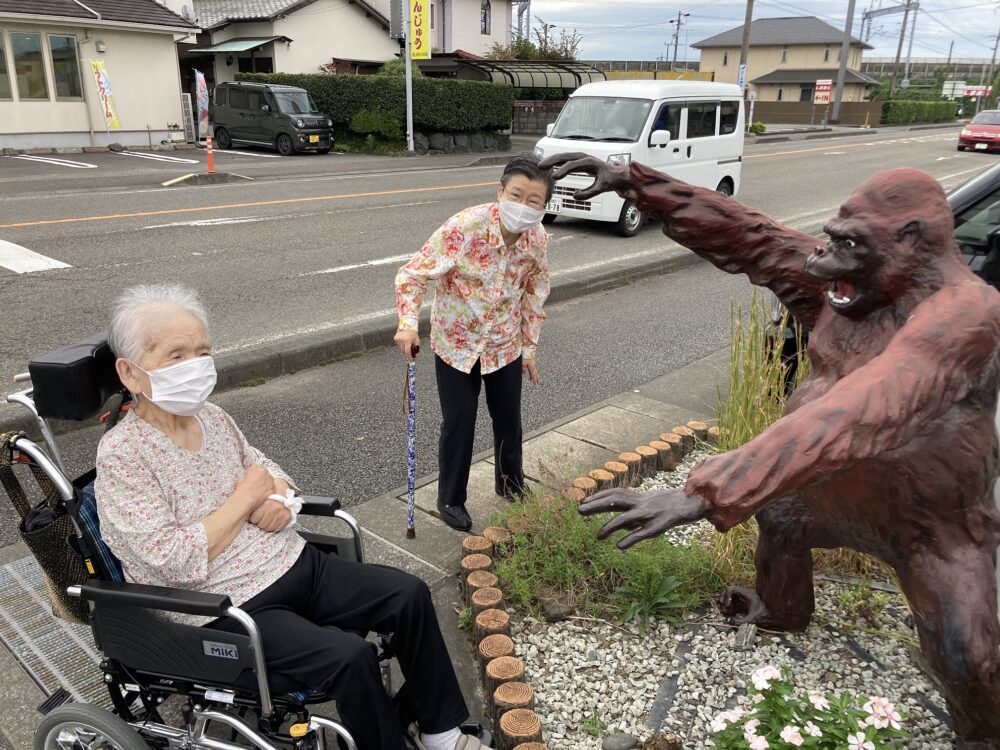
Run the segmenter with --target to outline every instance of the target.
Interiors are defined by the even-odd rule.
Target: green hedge
[[[900,124],[953,121],[956,117],[956,106],[953,101],[891,100],[884,102],[881,123],[886,124]]]
[[[420,78],[413,80],[414,96],[414,128],[423,132],[468,133],[509,129],[512,123],[514,89],[509,86],[484,82],[447,79]],[[348,127],[356,115],[362,112],[382,111],[395,116],[401,124],[406,119],[404,79],[391,76],[367,76],[332,74],[261,74],[245,73],[236,75],[238,80],[297,86],[308,90],[320,110],[329,114],[337,125]]]

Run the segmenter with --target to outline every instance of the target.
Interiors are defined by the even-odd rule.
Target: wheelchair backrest
[[[102,333],[81,342],[62,347],[46,354],[33,358],[29,364],[34,403],[40,418],[82,421],[96,416],[111,396],[124,390],[115,368],[116,357],[109,345],[106,333]]]

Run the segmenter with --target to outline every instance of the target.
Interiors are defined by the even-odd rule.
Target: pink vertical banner
[[[204,75],[199,71],[195,70],[196,84],[196,93],[198,117],[198,139],[204,139],[210,135],[209,124],[209,94],[206,81]]]

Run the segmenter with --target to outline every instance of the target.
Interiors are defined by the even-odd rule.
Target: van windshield
[[[313,101],[307,92],[302,91],[300,92],[273,92],[279,111],[286,114],[305,114],[318,112],[318,111]]]
[[[652,101],[639,99],[604,97],[574,97],[569,99],[558,119],[551,135],[556,138],[583,140],[626,142],[634,142],[638,140],[652,108]]]

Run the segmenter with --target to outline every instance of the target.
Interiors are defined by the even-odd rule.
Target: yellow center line
[[[488,187],[497,185],[496,181],[477,183],[392,190],[270,200],[202,206],[116,214],[64,218],[0,224],[0,229],[113,220],[221,210],[265,206],[340,200],[355,198],[371,197]]]

